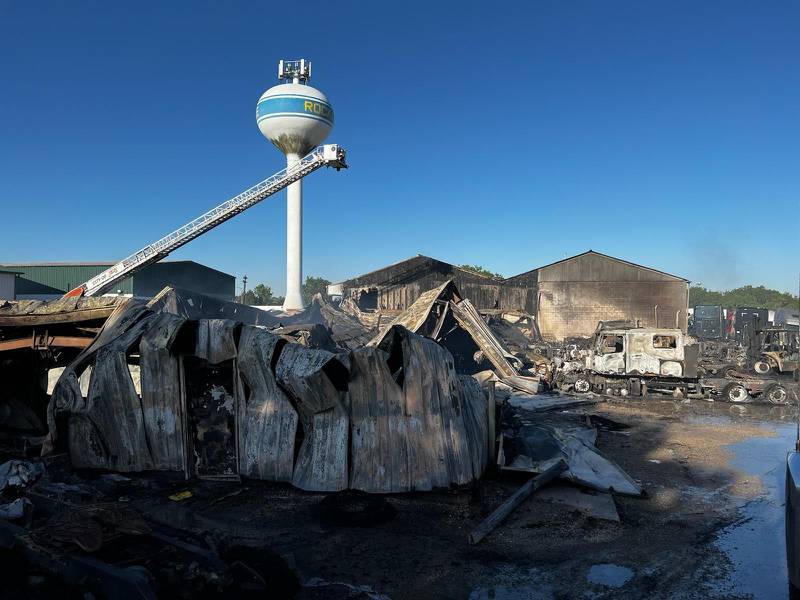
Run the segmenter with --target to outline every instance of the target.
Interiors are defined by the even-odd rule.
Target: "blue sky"
[[[315,84],[329,96],[337,115],[330,141],[347,147],[351,170],[313,173],[305,182],[304,272],[336,281],[421,253],[456,263],[476,263],[509,276],[590,249],[671,272],[718,290],[753,283],[795,292],[798,273],[800,189],[800,2],[430,2],[391,3],[308,2],[279,5],[265,2],[202,3],[0,2],[0,201],[3,207],[0,261],[117,260],[283,167],[283,157],[258,133],[254,107],[261,92],[274,84],[278,58],[312,58]],[[285,256],[285,193],[281,193],[176,252],[171,258],[192,259],[283,292]]]

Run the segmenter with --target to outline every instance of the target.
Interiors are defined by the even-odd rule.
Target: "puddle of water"
[[[600,564],[592,566],[589,570],[587,577],[588,582],[595,585],[599,585],[611,588],[621,588],[634,577],[634,571],[629,568],[613,564]]]
[[[762,483],[762,495],[751,499],[742,498],[740,511],[743,521],[721,531],[716,540],[717,546],[725,552],[735,567],[724,583],[730,592],[749,594],[756,599],[780,599],[789,597],[788,591],[784,529],[785,460],[788,452],[793,448],[796,430],[795,425],[773,425],[762,423],[777,435],[771,438],[754,437],[729,446],[734,455],[730,466],[750,475],[759,477]]]

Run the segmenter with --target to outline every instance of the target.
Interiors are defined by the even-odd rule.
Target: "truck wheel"
[[[589,392],[591,388],[591,384],[587,379],[583,378],[578,378],[574,384],[574,388],[577,392],[581,393],[585,393]]]
[[[725,399],[733,403],[741,403],[749,401],[749,395],[746,389],[743,385],[735,383],[729,383],[723,390],[722,394]]]
[[[769,363],[765,361],[757,361],[754,365],[754,369],[756,373],[762,374],[766,374],[770,372],[771,368]]]
[[[786,390],[781,384],[771,384],[765,389],[764,394],[765,398],[772,404],[782,405],[788,403],[788,395]]]

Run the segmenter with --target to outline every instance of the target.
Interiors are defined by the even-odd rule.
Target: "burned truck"
[[[645,396],[651,393],[669,394],[678,397],[719,398],[738,403],[758,398],[777,404],[786,404],[788,396],[784,386],[774,381],[751,377],[734,371],[728,371],[725,377],[708,376],[698,367],[699,343],[678,329],[640,327],[634,324],[616,322],[610,323],[600,322],[582,368],[573,368],[563,379],[560,387],[571,387],[578,393],[591,392],[622,396]]]

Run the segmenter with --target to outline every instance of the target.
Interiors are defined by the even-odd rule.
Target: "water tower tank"
[[[304,59],[291,61],[283,60],[279,61],[278,76],[281,83],[267,90],[258,101],[256,114],[258,126],[262,134],[286,155],[287,167],[291,167],[313,148],[321,144],[332,129],[334,120],[333,109],[323,93],[307,84],[311,74],[311,62]],[[303,308],[302,291],[302,179],[287,186],[287,268],[286,272],[287,280],[285,301],[283,306],[285,310],[299,310]]]
[[[310,61],[279,61],[279,79],[292,81],[277,85],[267,90],[260,98],[257,104],[257,122],[261,133],[286,155],[297,155],[302,156],[325,140],[333,127],[334,119],[333,109],[326,96],[319,90],[305,83],[310,76]]]

